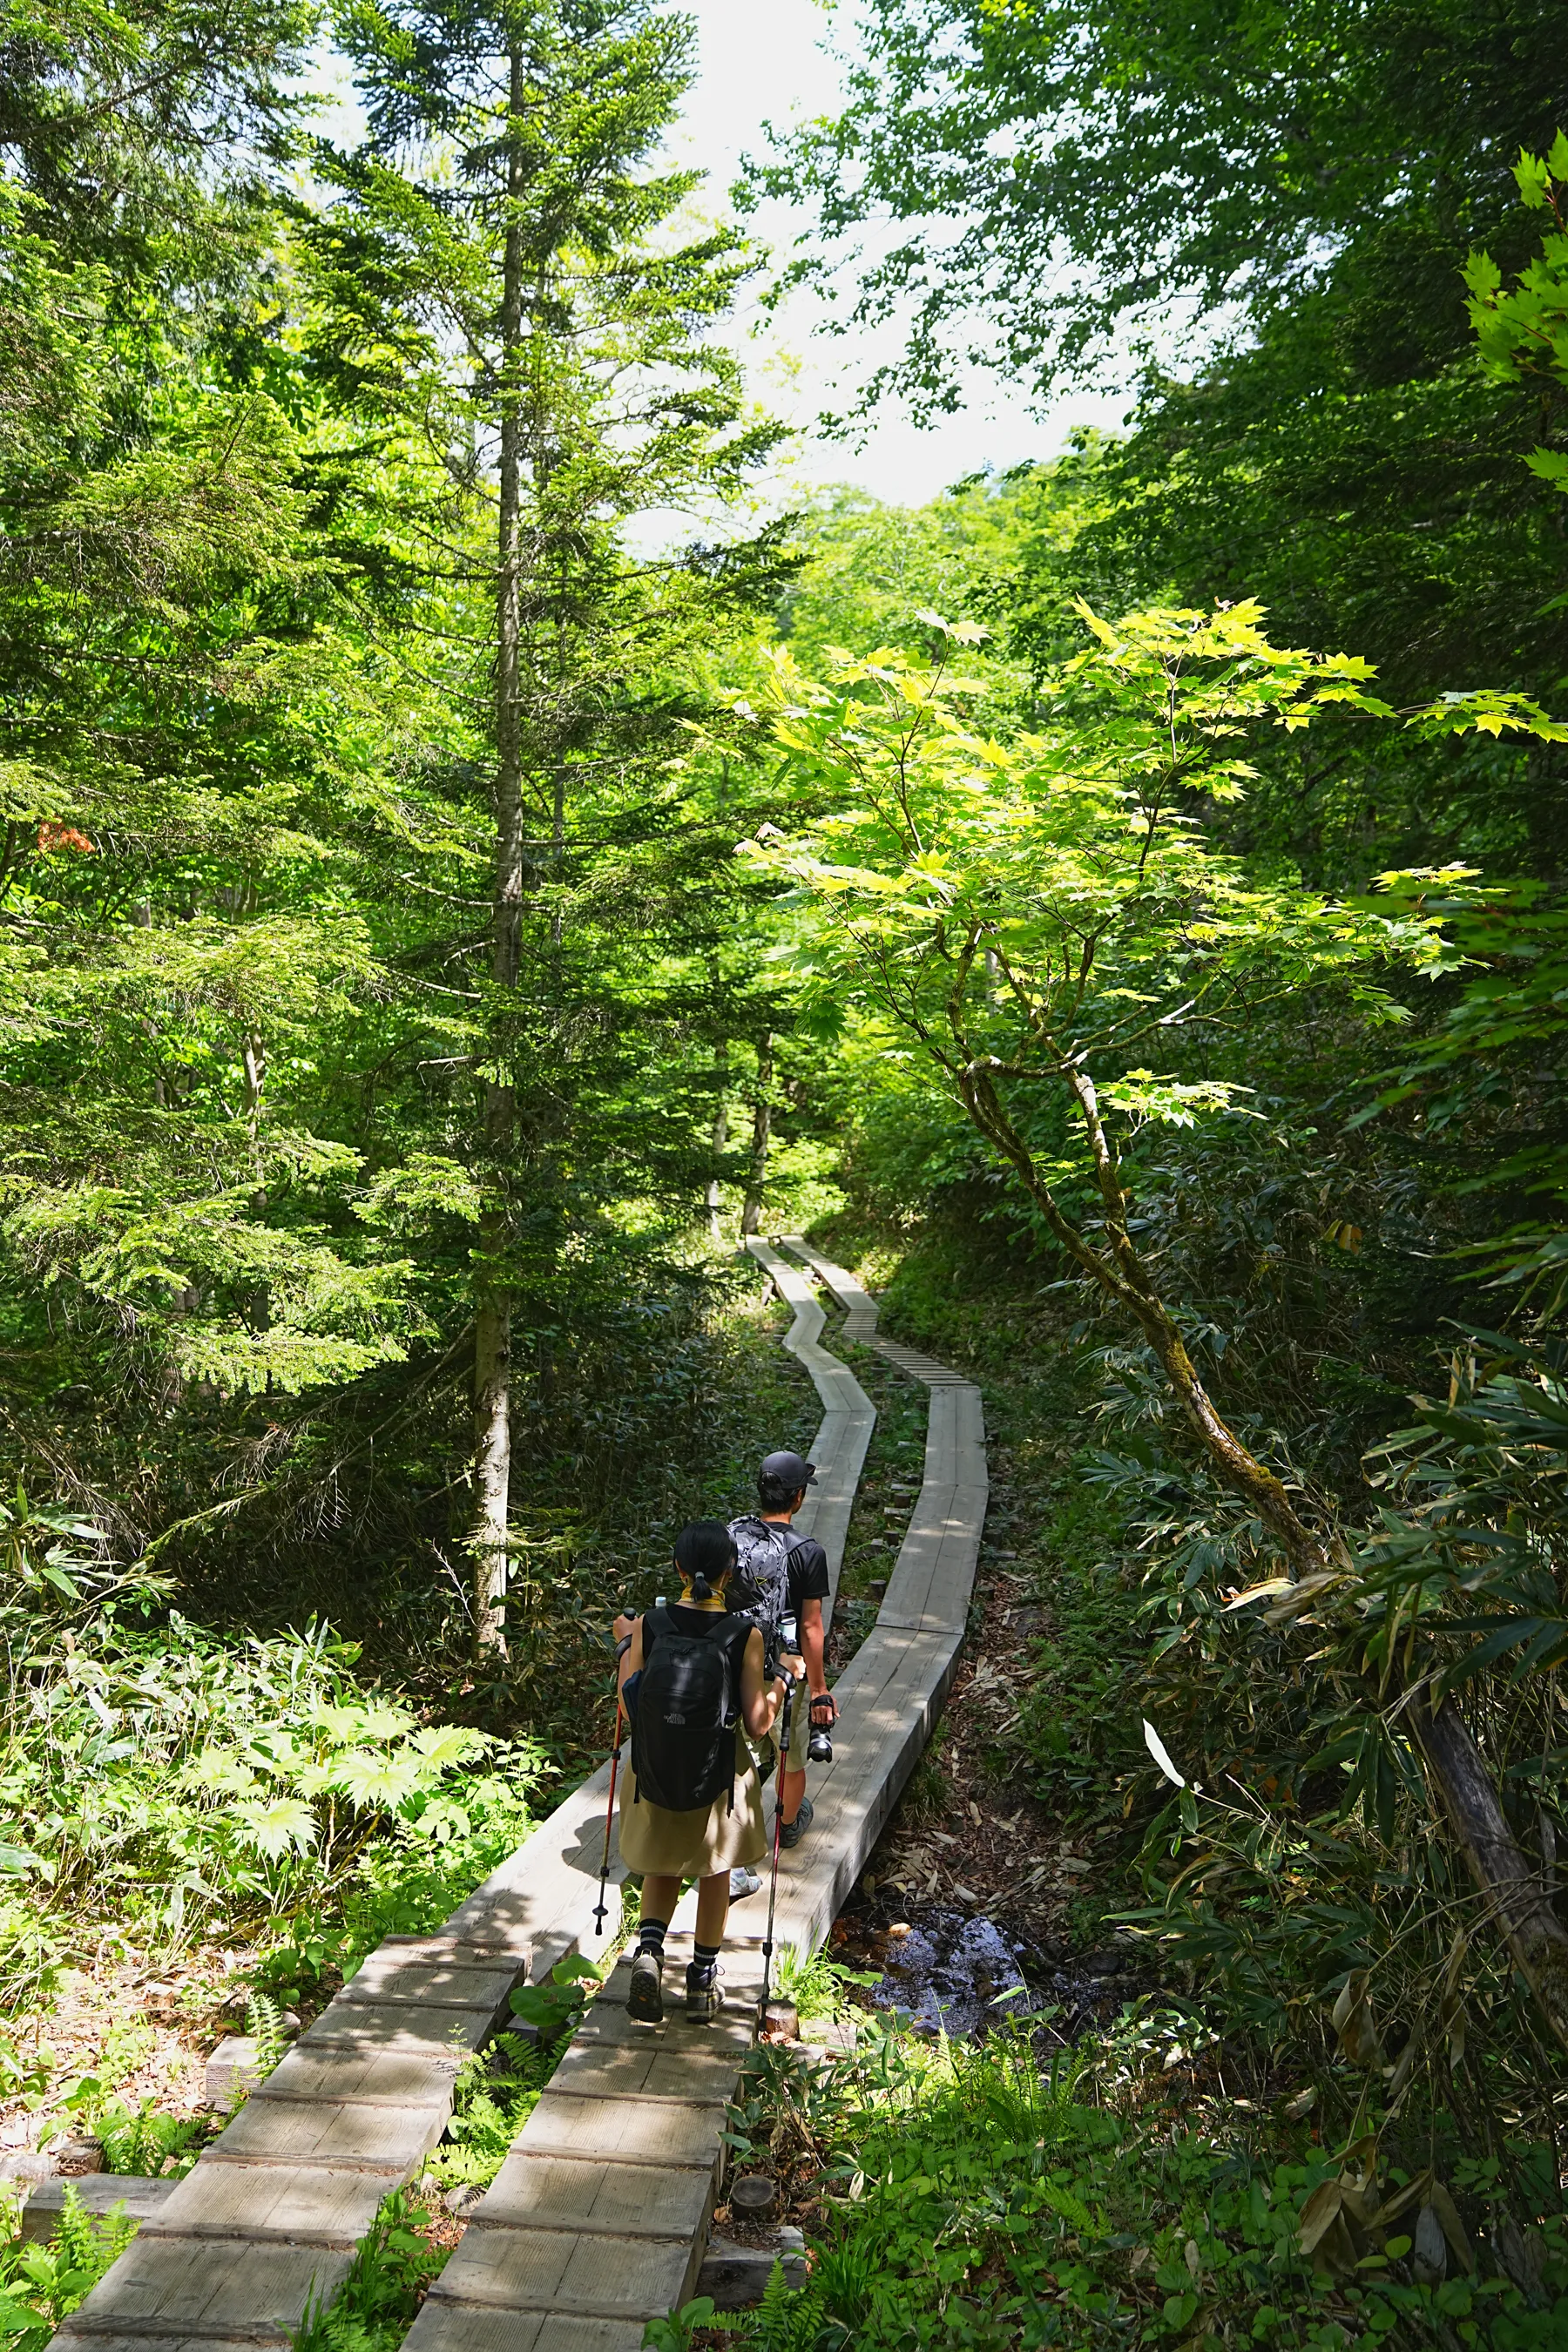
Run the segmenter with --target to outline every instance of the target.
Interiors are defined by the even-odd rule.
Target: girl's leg
[[[635,2021],[654,2024],[662,2022],[663,2011],[660,1980],[668,1926],[680,1895],[679,1878],[650,1875],[644,1879],[641,1920],[628,1996],[628,2013]]]
[[[728,1870],[699,1880],[695,1936],[695,1946],[716,1951],[722,1940],[730,1901],[730,1875]]]
[[[718,1960],[729,1905],[729,1872],[725,1872],[700,1879],[693,1957],[687,1972],[686,2002],[688,2018],[700,2021],[712,2019],[723,2005],[718,1980]]]
[[[679,1899],[681,1882],[679,1877],[649,1875],[644,1879],[640,1916],[645,1923],[667,1928]]]

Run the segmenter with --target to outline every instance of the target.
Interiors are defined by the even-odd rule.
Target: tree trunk
[[[501,396],[499,498],[495,721],[497,750],[496,851],[492,908],[492,1056],[498,1067],[486,1084],[484,1109],[484,1192],[476,1263],[474,1432],[477,1507],[474,1530],[476,1648],[504,1655],[510,1504],[510,1294],[506,1261],[510,1223],[505,1194],[505,1167],[513,1132],[513,1091],[504,1074],[504,1041],[493,1034],[498,1014],[520,973],[524,872],[521,749],[520,527],[521,505],[522,418],[519,372],[523,342],[523,248],[517,204],[522,194],[523,160],[514,140],[509,163],[510,212],[505,236],[500,328]],[[520,121],[525,99],[522,55],[511,53],[510,125]]]
[[[726,1098],[722,1089],[728,1068],[728,1047],[721,1043],[715,1053],[716,1072],[720,1079],[720,1090],[711,1127],[711,1143],[715,1165],[706,1189],[706,1207],[710,1237],[714,1244],[721,1242],[721,1183],[717,1164],[728,1140],[728,1120]]]
[[[742,1207],[742,1235],[759,1234],[768,1160],[772,1115],[770,1093],[773,1068],[773,1039],[772,1033],[765,1033],[758,1049],[757,1089],[753,1112],[752,1148]]]
[[[1130,1235],[1117,1159],[1100,1117],[1092,1081],[1075,1063],[1058,1071],[1077,1098],[1099,1177],[1108,1250],[1098,1249],[1063,1213],[1006,1112],[984,1064],[973,1060],[956,1073],[960,1095],[976,1125],[1015,1167],[1058,1243],[1141,1326],[1207,1459],[1223,1482],[1248,1504],[1276,1538],[1297,1580],[1331,1567],[1325,1542],[1301,1519],[1282,1481],[1232,1433],[1205,1392],[1181,1335]],[[1568,1936],[1531,1864],[1512,1834],[1485,1761],[1451,1696],[1433,1709],[1423,1693],[1406,1706],[1411,1734],[1476,1882],[1554,2034],[1568,2047]]]
[[[1427,1686],[1417,1690],[1405,1708],[1405,1717],[1476,1882],[1491,1905],[1512,1957],[1559,2042],[1568,2048],[1568,1931],[1558,1917],[1539,1875],[1514,1840],[1482,1756],[1450,1695],[1433,1709]]]

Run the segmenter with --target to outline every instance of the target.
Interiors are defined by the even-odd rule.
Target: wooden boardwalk
[[[509,1991],[524,1976],[538,1981],[566,1951],[596,1948],[592,1921],[608,1769],[584,1783],[433,1937],[384,1943],[251,2099],[54,2340],[50,2352],[153,2352],[153,2347],[279,2347],[339,2287],[382,2196],[416,2172],[449,2120],[457,2065],[505,2020]],[[409,2352],[637,2352],[646,2320],[689,2296],[700,2266],[721,2170],[723,2116],[749,2045],[761,1979],[762,1897],[731,1916],[723,1974],[731,2006],[712,2025],[689,2026],[679,2010],[690,1923],[678,1913],[668,1945],[671,2015],[658,2030],[632,2024],[625,2009],[629,1964],[623,1960],[594,2004],[409,2333]],[[814,1828],[781,1867],[776,1937],[804,1952],[822,1943],[931,1729],[956,1664],[985,1507],[985,1465],[978,1392],[941,1365],[879,1338],[874,1304],[848,1276],[790,1241],[850,1312],[847,1334],[874,1346],[932,1391],[924,1482],[879,1620],[836,1686],[842,1710],[832,1765],[813,1769]],[[813,1375],[826,1414],[811,1453],[820,1473],[798,1523],[827,1549],[834,1584],[875,1411],[848,1370],[819,1345],[824,1314],[805,1278],[764,1242],[748,1244],[796,1314],[785,1343]]]

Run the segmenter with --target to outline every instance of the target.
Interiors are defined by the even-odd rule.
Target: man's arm
[[[808,1684],[814,1700],[825,1697],[832,1701],[826,1687],[825,1665],[825,1634],[821,1598],[810,1598],[800,1602],[799,1635]]]

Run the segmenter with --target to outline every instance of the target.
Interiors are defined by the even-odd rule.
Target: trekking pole
[[[622,1733],[623,1709],[620,1691],[617,1687],[616,1720],[611,1763],[611,1770],[597,1906],[594,1916],[598,1937],[603,1938],[607,1907],[605,1898],[617,1773],[622,1748]]]
[[[760,2013],[760,2027],[764,2027],[771,1993],[771,1969],[773,1948],[773,1934],[783,1820],[783,1791],[789,1748],[791,1718],[796,1678],[792,1674],[786,1682],[780,1716],[779,1759],[767,1925],[763,1944],[764,1975]]]

